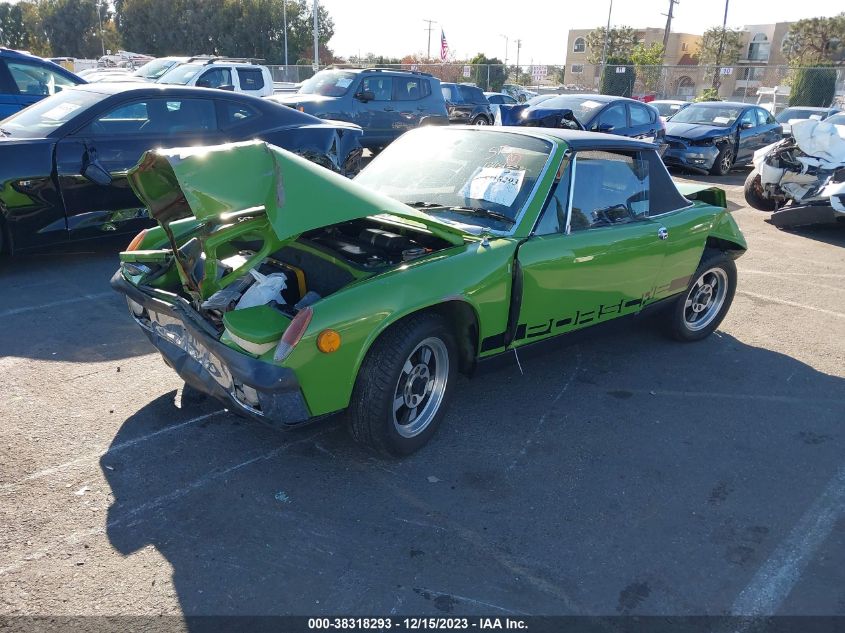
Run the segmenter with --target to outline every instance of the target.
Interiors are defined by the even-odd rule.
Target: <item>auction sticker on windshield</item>
[[[520,190],[525,174],[525,170],[519,170],[504,168],[486,167],[476,171],[471,179],[461,190],[460,195],[477,200],[481,200],[505,206],[509,206],[513,204]]]
[[[63,120],[81,107],[79,104],[66,102],[57,105],[46,112],[42,116],[47,119],[58,121]]]

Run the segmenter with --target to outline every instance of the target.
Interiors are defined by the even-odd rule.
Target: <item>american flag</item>
[[[441,62],[445,62],[449,51],[449,47],[444,32],[441,28],[441,43],[440,56]]]

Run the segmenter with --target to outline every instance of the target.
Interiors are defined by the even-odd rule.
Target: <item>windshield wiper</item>
[[[5,137],[10,137],[11,135],[11,133],[7,130],[3,128],[0,128],[0,135],[4,136]]]
[[[448,210],[458,213],[493,219],[507,223],[508,225],[512,225],[516,223],[515,220],[501,213],[478,207],[454,206],[449,206]]]

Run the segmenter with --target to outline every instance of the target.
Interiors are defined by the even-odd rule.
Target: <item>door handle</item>
[[[668,229],[665,227],[660,227],[657,233],[658,237],[660,240],[664,240],[668,239],[669,235]]]
[[[394,108],[386,107],[385,106],[384,111],[388,112],[392,112],[396,110]]]

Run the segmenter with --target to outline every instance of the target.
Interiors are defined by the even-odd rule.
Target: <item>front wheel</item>
[[[775,211],[778,207],[777,202],[764,196],[760,174],[755,168],[749,174],[744,184],[744,196],[746,201],[752,208],[762,211]]]
[[[384,332],[373,345],[361,366],[353,393],[349,411],[349,426],[352,436],[358,442],[381,453],[391,455],[408,455],[425,445],[436,431],[441,421],[449,392],[455,376],[457,357],[454,338],[444,319],[437,314],[420,314],[404,319]]]
[[[711,175],[717,175],[722,176],[727,175],[733,166],[735,158],[733,149],[729,146],[725,146],[720,151],[710,171]]]
[[[670,334],[678,340],[686,342],[698,341],[710,335],[722,322],[732,302],[735,293],[737,276],[735,262],[722,252],[717,252],[705,257],[694,274],[686,293],[681,295],[668,315]]]

